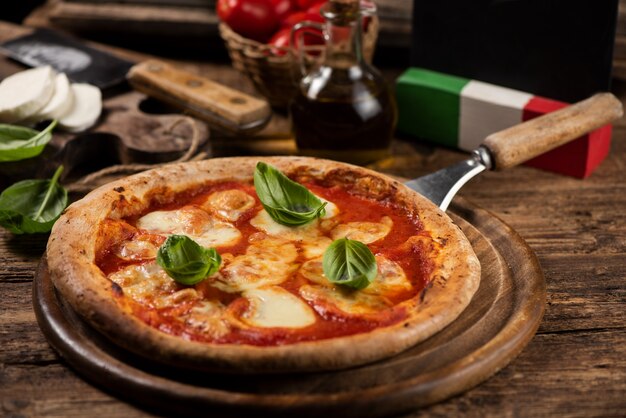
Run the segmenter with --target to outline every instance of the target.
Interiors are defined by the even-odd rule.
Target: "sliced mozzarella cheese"
[[[155,258],[158,250],[158,248],[153,242],[145,240],[138,239],[136,240],[124,242],[119,248],[117,255],[121,258],[128,261]]]
[[[298,255],[297,249],[293,243],[287,241],[268,238],[269,239],[251,243],[245,254],[234,257],[232,261],[223,267],[217,274],[212,277],[215,281],[213,285],[219,289],[228,292],[239,292],[265,286],[279,284],[286,280],[300,266],[294,263]]]
[[[378,274],[372,283],[368,286],[360,291],[368,294],[385,296],[390,294],[408,290],[412,288],[411,284],[408,280],[404,271],[401,266],[383,256],[376,256],[378,270]],[[327,279],[323,272],[322,257],[308,261],[302,265],[299,271],[304,277],[312,282],[324,286],[331,287],[336,286]]]
[[[86,130],[96,123],[102,111],[102,98],[100,89],[92,85],[84,83],[78,84],[71,84],[71,88],[73,96],[73,101],[71,109],[59,121],[59,126],[64,129],[70,132],[78,132]]]
[[[69,113],[73,105],[74,99],[73,90],[71,89],[69,81],[67,77],[63,72],[56,75],[54,93],[52,97],[45,106],[28,119],[37,122],[38,121],[53,119],[60,119]]]
[[[209,196],[203,207],[210,211],[215,213],[224,219],[233,222],[237,220],[244,213],[255,205],[255,199],[247,193],[241,190],[233,189],[235,190],[226,190],[213,193]]]
[[[365,244],[369,244],[385,237],[390,231],[393,225],[393,222],[390,217],[384,216],[379,223],[369,222],[352,222],[345,224],[341,224],[335,227],[331,232],[331,236],[334,240],[346,237],[350,239],[359,241]]]
[[[331,238],[325,237],[318,237],[305,241],[303,241],[301,245],[306,259],[311,259],[316,258],[322,256],[328,247],[332,242]]]
[[[337,206],[333,203],[325,199],[318,196],[317,196],[323,203],[327,203],[325,207],[326,212],[324,216],[322,216],[322,219],[326,219],[334,217],[338,214],[339,214],[339,210]]]
[[[116,283],[124,290],[124,294],[136,301],[156,307],[162,307],[167,305],[168,301],[168,297],[177,291],[177,284],[154,262],[138,265],[131,265],[109,276],[109,279]]]
[[[241,238],[241,234],[239,230],[229,223],[213,219],[207,212],[199,208],[193,207],[186,207],[181,209],[170,211],[154,211],[140,218],[137,222],[137,227],[154,233],[168,235],[176,234],[187,235],[201,245],[207,247],[235,245]]]
[[[196,303],[192,309],[186,314],[181,317],[185,324],[206,335],[212,338],[218,338],[228,333],[230,330],[228,323],[224,318],[225,307],[221,303],[216,301],[203,300]]]
[[[255,217],[251,219],[250,224],[259,230],[260,230],[271,236],[278,237],[283,239],[297,241],[314,238],[320,235],[318,224],[319,220],[316,219],[304,225],[292,227],[280,224],[273,220],[267,212],[263,208]]]
[[[328,306],[338,309],[348,314],[367,314],[382,311],[392,305],[390,301],[381,296],[368,294],[360,291],[348,290],[337,287],[331,287],[312,285],[305,285],[300,287],[299,292],[304,299],[312,303],[316,310],[323,316]]]
[[[258,327],[304,328],[315,323],[315,315],[311,308],[303,301],[283,288],[275,286],[270,287],[253,289],[243,293],[243,296],[247,298],[249,302],[249,308],[242,316],[242,320],[250,325]]]
[[[54,94],[55,82],[55,71],[49,66],[44,66],[27,70],[11,75],[0,82],[0,122],[8,123],[12,123],[29,118],[46,105]]]

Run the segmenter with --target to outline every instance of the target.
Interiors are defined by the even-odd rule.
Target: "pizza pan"
[[[332,372],[270,376],[266,375],[238,376],[190,372],[153,363],[115,346],[79,318],[56,292],[48,276],[45,258],[40,265],[33,284],[33,302],[39,325],[50,343],[79,375],[119,398],[159,414],[194,415],[231,416],[310,416],[373,417],[399,414],[443,400],[472,388],[508,364],[534,336],[543,315],[546,295],[544,278],[534,253],[516,232],[494,215],[458,198],[451,207],[451,215],[470,240],[483,268],[480,287],[468,307],[461,316],[441,332],[395,357],[360,367]]]

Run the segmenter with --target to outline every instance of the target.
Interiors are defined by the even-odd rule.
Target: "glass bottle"
[[[395,100],[387,83],[379,72],[364,60],[362,48],[363,15],[372,16],[376,11],[373,5],[364,10],[356,0],[330,0],[322,9],[322,16],[326,19],[322,29],[326,44],[321,64],[301,79],[298,91],[289,108],[298,150],[302,154],[345,161],[357,164],[365,164],[388,156],[389,149],[397,118]],[[293,34],[304,27],[316,25],[311,23],[304,23],[295,27]],[[292,46],[296,40],[292,35]]]

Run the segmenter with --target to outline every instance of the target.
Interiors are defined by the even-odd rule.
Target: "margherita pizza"
[[[81,316],[115,342],[131,351],[161,362],[196,369],[241,372],[266,372],[332,370],[362,364],[391,356],[433,335],[455,319],[468,305],[480,281],[480,265],[468,241],[456,225],[433,204],[396,181],[378,173],[355,166],[313,158],[279,157],[215,159],[162,167],[107,184],[70,206],[54,226],[46,252],[51,279],[60,293]],[[308,190],[324,207],[298,224],[283,223],[261,197],[253,174],[260,159]],[[213,249],[219,261],[211,273],[192,282],[178,280],[160,259],[166,240],[183,236],[198,248]],[[357,288],[341,284],[345,275],[333,281],[325,258],[332,244],[341,240],[360,243],[371,258],[370,281]],[[348,260],[342,266],[366,261],[348,252]],[[189,256],[182,249],[172,259]],[[183,264],[184,269],[197,264]]]

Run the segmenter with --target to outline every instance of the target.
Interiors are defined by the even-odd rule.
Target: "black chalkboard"
[[[411,54],[411,65],[505,86],[535,94],[568,102],[580,100],[596,92],[609,90],[610,86],[613,46],[619,0],[414,0]]]

